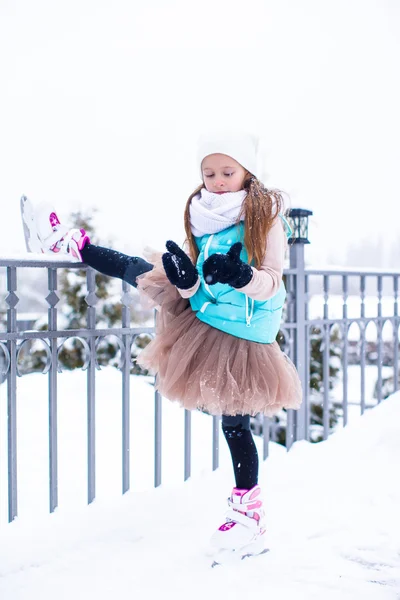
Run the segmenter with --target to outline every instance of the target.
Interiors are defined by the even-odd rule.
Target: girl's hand
[[[166,247],[168,252],[163,254],[162,259],[165,272],[170,282],[178,288],[183,289],[189,289],[196,284],[198,277],[198,272],[188,256],[174,241],[166,241]]]
[[[251,266],[241,261],[240,254],[242,247],[242,243],[238,242],[233,244],[227,254],[212,254],[203,264],[203,272],[204,278],[207,284],[212,285],[218,283],[224,283],[238,289],[248,284],[252,278],[253,274]]]

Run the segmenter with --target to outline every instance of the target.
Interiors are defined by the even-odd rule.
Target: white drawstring
[[[249,307],[248,296],[246,295],[245,294],[246,312],[246,326],[249,327],[251,326],[251,320],[253,316],[254,310],[254,301],[255,300],[251,299],[251,310],[249,314]]]

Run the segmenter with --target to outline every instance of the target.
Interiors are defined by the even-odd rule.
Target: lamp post
[[[289,210],[287,219],[292,228],[292,235],[290,239],[290,243],[301,244],[309,244],[308,235],[308,218],[313,214],[310,210],[298,208],[293,208]]]
[[[289,450],[294,440],[309,440],[309,413],[308,398],[309,378],[306,343],[308,339],[306,321],[306,294],[305,271],[304,246],[310,243],[308,237],[308,219],[313,213],[309,209],[293,208],[288,211],[287,219],[292,229],[292,234],[289,239],[290,253],[290,269],[295,271],[294,278],[293,295],[294,309],[292,313],[295,324],[294,360],[301,382],[303,394],[303,401],[301,407],[296,411],[289,411],[288,420],[293,421],[288,429],[292,434],[285,444]]]

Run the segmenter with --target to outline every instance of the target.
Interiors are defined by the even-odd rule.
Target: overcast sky
[[[346,262],[346,248],[356,240],[381,239],[386,249],[397,238],[400,191],[400,3],[395,0],[147,0],[143,2],[128,0],[0,0],[0,236],[1,255],[24,250],[18,198],[25,193],[35,202],[52,201],[63,217],[73,210],[98,208],[97,225],[100,240],[114,239],[114,247],[137,254],[146,243],[161,249],[166,238],[183,242],[183,207],[188,196],[200,182],[195,157],[196,138],[205,130],[230,127],[245,128],[262,135],[265,158],[266,183],[288,192],[291,206],[310,208],[314,213],[310,229],[311,244],[306,251],[313,264],[330,260]]]

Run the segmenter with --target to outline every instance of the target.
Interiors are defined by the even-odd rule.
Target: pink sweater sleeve
[[[200,285],[200,278],[198,278],[194,286],[188,289],[183,289],[177,288],[178,291],[182,298],[189,298],[193,296],[196,292],[198,289]]]
[[[278,292],[281,282],[283,273],[285,253],[287,245],[287,240],[281,219],[278,217],[269,232],[267,239],[267,245],[266,254],[259,270],[252,267],[253,272],[253,276],[249,283],[237,290],[244,293],[249,297],[255,300],[265,301],[272,297]]]

